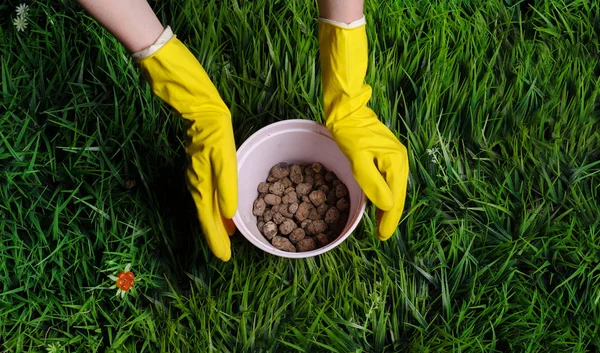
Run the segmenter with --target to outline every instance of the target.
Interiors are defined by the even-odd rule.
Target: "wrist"
[[[356,28],[362,26],[366,24],[366,20],[364,16],[364,14],[361,18],[355,21],[348,23],[337,21],[332,20],[327,18],[320,17],[318,22],[330,24],[334,26],[346,29],[351,29]]]
[[[150,46],[132,54],[132,58],[137,61],[138,61],[151,56],[159,50],[169,41],[175,36],[170,26],[167,26],[155,42]]]

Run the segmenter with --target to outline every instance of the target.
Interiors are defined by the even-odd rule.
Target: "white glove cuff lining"
[[[155,53],[161,48],[170,40],[171,40],[174,35],[172,29],[168,25],[163,32],[155,42],[155,43],[147,48],[132,54],[132,59],[139,60],[145,58]]]
[[[359,27],[366,24],[366,20],[363,14],[363,17],[357,20],[350,23],[345,23],[332,20],[325,18],[319,18],[319,21],[326,23],[327,23],[338,26],[344,28],[350,29],[354,28]]]

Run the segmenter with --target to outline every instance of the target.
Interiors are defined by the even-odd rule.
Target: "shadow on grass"
[[[206,256],[209,252],[197,218],[196,207],[186,185],[185,174],[187,160],[184,148],[178,144],[177,135],[182,133],[178,128],[168,134],[169,146],[176,149],[171,160],[166,159],[159,155],[142,156],[142,160],[152,161],[152,165],[147,165],[146,169],[150,171],[152,179],[148,181],[149,190],[150,194],[145,197],[148,207],[155,209],[157,216],[162,218],[155,223],[160,225],[160,229],[156,229],[157,242],[159,246],[154,249],[156,259],[164,264],[171,271],[169,279],[172,285],[184,290],[190,286],[189,279],[186,275],[192,268],[205,265],[211,260]],[[146,151],[145,154],[157,154],[152,151]]]

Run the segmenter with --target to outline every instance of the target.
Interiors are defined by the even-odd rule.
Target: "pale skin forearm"
[[[76,0],[84,9],[123,44],[129,52],[133,53],[144,49],[153,44],[160,35],[164,29],[156,15],[146,0]],[[364,0],[318,0],[319,16],[335,21],[346,23],[350,23],[359,19],[363,16]]]
[[[350,23],[360,19],[363,17],[364,5],[364,0],[318,0],[319,12],[319,16],[331,20],[344,23]]]
[[[164,30],[164,28],[146,0],[77,0],[80,5],[95,19],[121,42],[129,52],[133,53],[144,49],[152,45]]]

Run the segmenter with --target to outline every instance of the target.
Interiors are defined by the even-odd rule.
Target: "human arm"
[[[385,241],[395,232],[404,208],[409,169],[407,149],[399,141],[392,131],[379,120],[377,116],[367,105],[372,93],[371,87],[364,83],[368,64],[368,47],[363,10],[363,0],[319,0],[319,48],[322,72],[323,98],[326,125],[340,148],[350,161],[355,178],[367,196],[378,209],[378,238]]]
[[[134,53],[146,48],[153,44],[165,29],[146,0],[77,0],[80,5],[97,21],[113,35],[130,53]]]
[[[318,3],[320,18],[335,21],[342,23],[349,24],[362,18],[364,10],[364,0],[319,0]]]
[[[119,40],[134,57],[136,63],[149,83],[154,93],[178,112],[186,121],[186,153],[188,157],[188,166],[186,172],[186,180],[188,188],[195,203],[198,217],[205,237],[213,254],[222,260],[228,261],[231,256],[229,235],[233,234],[235,227],[231,221],[237,209],[237,173],[236,152],[230,112],[202,66],[191,52],[171,31],[170,27],[164,28],[148,4],[146,0],[77,0],[81,5],[103,26]]]

